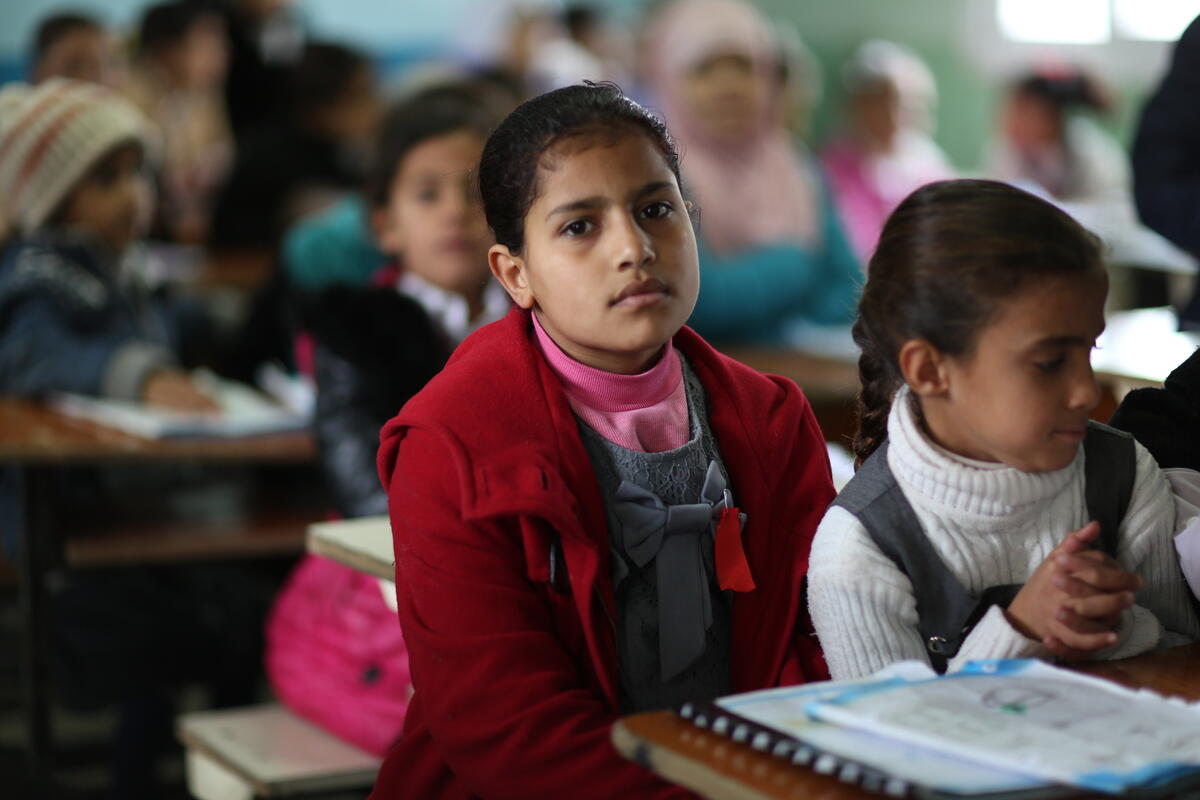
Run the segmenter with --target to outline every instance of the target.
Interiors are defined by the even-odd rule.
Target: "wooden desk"
[[[23,637],[21,660],[22,694],[25,700],[30,763],[36,780],[46,780],[48,773],[45,763],[50,739],[47,684],[48,622],[45,604],[45,577],[51,568],[71,561],[72,554],[62,530],[54,521],[55,502],[49,477],[51,467],[84,464],[228,463],[233,464],[303,464],[314,460],[316,448],[309,432],[224,440],[190,439],[151,441],[66,417],[28,401],[0,399],[0,463],[19,467],[23,473],[25,521],[18,566]],[[175,554],[200,546],[195,541],[183,543],[198,528],[185,525],[157,544],[162,546],[156,557],[159,561],[173,548]],[[73,557],[78,564],[94,566],[118,556],[107,545],[89,549],[85,542],[76,544]],[[154,537],[153,528],[133,529],[125,542],[125,556]],[[301,531],[316,514],[280,522],[280,526],[292,523],[290,547],[298,549]],[[285,527],[276,527],[275,532],[289,533]],[[278,549],[280,541],[270,543]]]
[[[672,781],[715,800],[861,800],[881,797],[808,768],[792,765],[692,725],[668,710],[628,716],[614,725],[612,739],[620,753]],[[1123,660],[1088,665],[1080,670],[1132,688],[1146,688],[1192,701],[1200,700],[1200,643]]]
[[[1175,312],[1168,307],[1113,312],[1108,315],[1106,329],[1092,355],[1092,364],[1099,382],[1106,395],[1094,413],[1096,419],[1106,421],[1127,391],[1134,388],[1160,386],[1170,372],[1192,354],[1200,344],[1200,334],[1178,332]],[[725,354],[761,372],[780,375],[796,382],[808,397],[827,440],[843,444],[852,436],[856,425],[854,403],[859,387],[857,361],[775,347],[731,345],[717,348]]]
[[[91,569],[124,566],[297,555],[305,550],[305,529],[323,514],[323,509],[266,508],[251,509],[248,514],[232,520],[206,520],[174,519],[120,523],[117,532],[106,531],[101,535],[73,535],[65,541],[65,564],[72,569]]]
[[[811,404],[819,425],[827,441],[847,446],[856,428],[855,401],[859,387],[857,362],[837,359],[829,356],[817,355],[780,347],[758,347],[739,345],[726,345],[717,347],[724,354],[760,372],[783,376],[798,384]]]
[[[308,432],[299,432],[230,439],[181,439],[149,440],[60,414],[38,404],[22,400],[0,399],[0,462],[17,462],[30,465],[71,463],[164,462],[304,463],[312,462],[316,454],[315,442]]]
[[[819,356],[791,349],[738,346],[721,346],[720,352],[761,372],[780,375],[795,381],[813,403],[835,400],[839,401],[855,397],[859,388],[857,360],[840,360],[827,356]]]
[[[1106,328],[1091,359],[1100,383],[1131,382],[1140,385],[1160,385],[1171,371],[1200,347],[1200,334],[1177,331],[1177,319],[1173,309],[1164,307],[1113,312],[1106,317]],[[855,396],[859,387],[857,362],[774,347],[727,346],[719,348],[721,352],[761,372],[777,374],[794,380],[814,402]]]

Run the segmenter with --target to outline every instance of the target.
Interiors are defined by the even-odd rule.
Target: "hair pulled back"
[[[1077,70],[1067,70],[1062,72],[1036,73],[1024,76],[1014,83],[1015,92],[1040,99],[1062,113],[1078,108],[1088,109],[1104,115],[1112,111],[1112,100],[1103,86],[1084,72]]]
[[[479,168],[479,183],[486,219],[497,242],[517,254],[524,248],[525,218],[538,193],[538,169],[543,154],[552,146],[568,138],[593,136],[615,138],[631,132],[647,136],[661,154],[678,182],[680,178],[678,149],[664,123],[652,113],[623,94],[618,86],[610,83],[588,84],[557,89],[528,100],[516,109],[499,125],[486,142]]]
[[[1101,242],[1060,209],[1028,193],[1001,182],[978,180],[954,180],[928,184],[909,195],[888,218],[871,261],[852,334],[861,351],[859,366],[861,387],[857,403],[858,428],[852,446],[859,464],[884,443],[893,395],[904,383],[897,358],[902,344],[911,339],[924,339],[945,354],[958,357],[969,355],[980,333],[1001,304],[1038,279],[1100,272],[1103,268]]]
[[[426,141],[460,132],[474,133],[482,140],[486,138],[500,115],[493,112],[482,86],[467,80],[436,85],[422,90],[392,107],[383,118],[376,146],[375,161],[366,184],[366,197],[373,209],[387,206],[396,176],[410,152]]]

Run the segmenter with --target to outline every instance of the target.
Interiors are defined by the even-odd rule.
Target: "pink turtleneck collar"
[[[609,372],[582,364],[565,353],[545,331],[534,312],[533,317],[537,342],[551,369],[562,383],[570,405],[575,414],[607,440],[627,449],[642,452],[662,452],[682,447],[690,438],[690,427],[680,356],[669,340],[662,356],[654,366],[640,374],[628,375]]]

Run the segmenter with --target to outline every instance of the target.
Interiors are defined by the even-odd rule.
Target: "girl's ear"
[[[495,243],[488,251],[488,261],[492,274],[509,295],[515,304],[525,310],[533,307],[535,299],[527,278],[527,267],[521,256],[513,255],[507,246]]]
[[[910,339],[903,343],[898,354],[898,362],[904,380],[915,394],[921,397],[940,397],[946,395],[949,389],[947,356],[926,339]]]

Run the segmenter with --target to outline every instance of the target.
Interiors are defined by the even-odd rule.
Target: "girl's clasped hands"
[[[1093,521],[1072,532],[1046,558],[1019,592],[1007,610],[1009,621],[1027,637],[1039,640],[1052,652],[1061,658],[1072,660],[1088,658],[1093,652],[1116,644],[1119,640],[1118,630],[1123,612],[1135,604],[1135,593],[1144,583],[1137,574],[1124,569],[1111,557],[1090,546],[1100,534],[1100,524]]]

